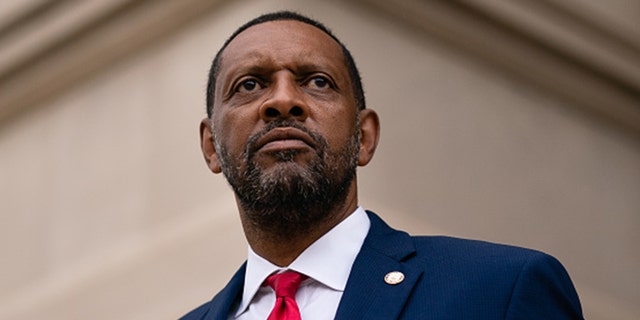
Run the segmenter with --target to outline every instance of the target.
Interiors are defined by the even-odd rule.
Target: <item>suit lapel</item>
[[[244,284],[244,280],[246,268],[246,261],[234,275],[224,289],[215,296],[211,302],[209,310],[205,319],[203,320],[212,320],[227,319],[232,307],[236,304],[241,295]]]
[[[371,228],[355,261],[341,301],[339,305],[335,319],[397,319],[413,288],[422,275],[422,270],[411,263],[411,258],[415,253],[415,249],[409,235],[403,232],[393,230],[372,212],[368,212],[371,223]],[[396,284],[385,283],[385,277],[389,272],[400,271],[404,276],[404,280]]]

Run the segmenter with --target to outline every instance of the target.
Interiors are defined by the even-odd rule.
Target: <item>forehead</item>
[[[279,20],[261,23],[248,28],[236,36],[225,49],[221,57],[221,74],[224,74],[224,70],[241,66],[255,64],[260,62],[277,64],[298,63],[307,63],[332,65],[346,70],[346,66],[341,48],[337,42],[322,30],[308,24],[294,20]]]

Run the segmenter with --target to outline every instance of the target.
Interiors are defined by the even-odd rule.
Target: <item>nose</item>
[[[263,103],[260,108],[260,116],[266,122],[278,119],[287,119],[292,118],[299,121],[304,121],[308,116],[308,107],[304,99],[303,93],[299,84],[293,76],[288,74],[280,74],[272,84],[272,88],[271,95]]]

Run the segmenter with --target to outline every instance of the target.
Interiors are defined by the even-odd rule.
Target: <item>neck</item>
[[[248,215],[239,207],[241,220],[247,241],[255,253],[266,259],[277,266],[284,267],[290,264],[305,250],[312,244],[356,210],[357,206],[357,199],[355,188],[350,188],[351,190],[345,202],[330,211],[326,213],[326,218],[310,227],[302,229],[295,228],[291,228],[286,235],[281,232],[267,226],[262,226],[254,223],[248,219]]]

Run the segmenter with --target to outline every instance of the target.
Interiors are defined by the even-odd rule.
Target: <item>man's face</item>
[[[241,205],[255,223],[271,225],[275,228],[304,228],[323,218],[324,214],[342,204],[353,181],[358,155],[358,136],[357,113],[349,75],[340,46],[333,39],[317,28],[297,21],[270,21],[253,26],[238,35],[223,52],[214,95],[213,131],[217,162],[235,191]]]

